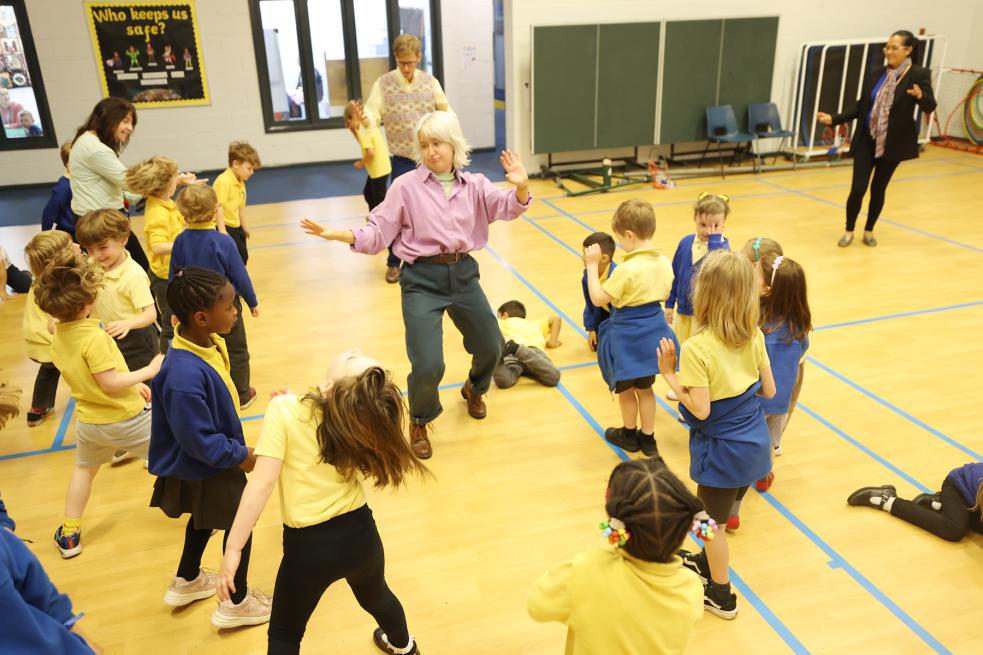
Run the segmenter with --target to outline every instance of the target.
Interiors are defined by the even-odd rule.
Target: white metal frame
[[[841,77],[837,111],[842,113],[845,102],[854,102],[860,95],[867,73],[867,60],[871,43],[887,42],[888,37],[871,37],[863,39],[852,39],[806,42],[801,44],[794,77],[796,90],[791,100],[791,116],[788,123],[796,133],[791,148],[791,153],[806,160],[813,156],[827,154],[830,147],[826,145],[816,147],[815,143],[816,119],[822,87],[827,53],[830,48],[845,47],[845,60]],[[798,136],[802,114],[805,82],[802,72],[808,52],[814,47],[822,47],[818,73],[819,83],[811,109],[812,119],[810,123],[808,148],[803,152],[798,150]],[[933,84],[938,88],[947,53],[948,41],[946,35],[920,35],[918,39],[924,43],[933,42],[933,55],[932,68],[937,71]],[[851,46],[864,45],[862,64],[856,90],[851,97],[847,97],[846,78],[850,58]],[[922,125],[918,143],[928,143],[930,127]],[[924,66],[927,62],[929,47],[923,47],[920,65]],[[834,132],[834,146],[843,150],[839,135]],[[850,131],[851,135],[855,132],[855,120],[851,125]]]

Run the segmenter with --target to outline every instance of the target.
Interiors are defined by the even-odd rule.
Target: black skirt
[[[237,466],[205,480],[190,481],[172,477],[160,477],[155,481],[153,493],[150,503],[150,507],[159,507],[169,518],[178,518],[187,513],[191,514],[195,530],[213,529],[218,530],[228,530],[232,526],[246,482],[246,474]]]

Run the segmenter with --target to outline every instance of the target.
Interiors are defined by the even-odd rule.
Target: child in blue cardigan
[[[585,308],[583,314],[583,324],[588,336],[588,345],[592,351],[597,351],[597,335],[600,324],[610,317],[610,311],[608,306],[596,306],[592,301],[589,293],[587,272],[585,268],[582,278],[582,287],[585,303]],[[603,285],[616,267],[613,258],[617,246],[612,236],[604,232],[594,232],[585,239],[583,243],[584,251],[590,246],[596,244],[600,247],[601,257],[598,263],[598,270],[599,280]]]
[[[177,571],[163,599],[166,604],[179,607],[216,594],[214,574],[200,570],[201,559],[213,530],[224,530],[226,541],[246,483],[245,472],[251,471],[256,461],[251,448],[246,447],[237,410],[237,394],[229,373],[229,356],[220,333],[228,333],[237,319],[234,288],[224,276],[204,268],[190,267],[175,271],[167,289],[167,301],[179,323],[162,369],[153,382],[153,406],[149,470],[158,477],[150,504],[174,519],[190,513],[185,532],[184,548]],[[248,590],[246,581],[251,545],[251,537],[242,549],[242,556],[235,578],[237,590],[229,601],[221,603],[212,615],[211,622],[220,629],[269,622],[272,601],[257,590]]]

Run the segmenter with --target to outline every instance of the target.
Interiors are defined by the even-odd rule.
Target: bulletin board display
[[[139,107],[160,107],[209,104],[207,80],[202,55],[194,0],[169,2],[86,2],[85,7],[104,97],[124,97]]]

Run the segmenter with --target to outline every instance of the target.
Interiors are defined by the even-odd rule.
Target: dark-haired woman
[[[278,481],[283,521],[283,557],[277,574],[269,632],[269,655],[298,654],[308,621],[325,591],[337,580],[346,580],[361,607],[377,621],[372,640],[379,649],[388,654],[415,655],[419,651],[408,629],[403,607],[386,583],[383,545],[364,494],[362,480],[371,481],[375,487],[400,487],[409,473],[425,474],[428,469],[415,458],[403,433],[404,400],[388,373],[375,361],[356,351],[346,351],[335,358],[328,369],[326,380],[316,391],[303,396],[281,394],[270,402],[256,449],[257,463],[243,494],[227,543],[217,585],[218,596],[224,600],[235,592],[239,554]],[[317,650],[328,650],[322,643]]]
[[[883,207],[888,184],[900,161],[918,158],[918,141],[919,127],[915,115],[916,106],[927,114],[935,110],[936,102],[931,85],[931,70],[912,63],[911,56],[917,44],[917,38],[910,32],[902,30],[892,34],[884,48],[886,66],[875,68],[866,80],[860,97],[854,106],[837,115],[818,112],[816,120],[825,125],[835,125],[857,119],[858,123],[850,148],[853,159],[853,179],[846,206],[846,228],[838,243],[841,248],[852,244],[856,221],[860,211],[863,198],[870,184],[870,198],[863,239],[864,245],[877,246],[873,230]]]
[[[682,560],[676,553],[694,522],[704,517],[703,505],[667,467],[660,457],[621,462],[613,471],[608,484],[605,510],[609,518],[601,527],[610,545],[581,553],[569,561],[553,566],[533,584],[528,600],[528,612],[535,621],[557,621],[568,625],[566,653],[572,655],[615,653],[630,655],[684,653],[690,632],[703,613],[701,585],[697,576],[684,569]]]

